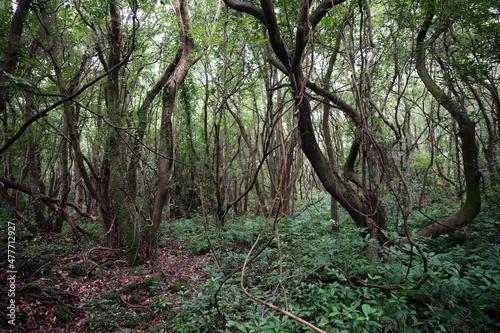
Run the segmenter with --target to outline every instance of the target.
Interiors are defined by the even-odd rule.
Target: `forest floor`
[[[182,243],[169,241],[161,245],[158,254],[158,260],[153,264],[130,268],[124,260],[118,260],[111,250],[99,246],[91,247],[75,243],[73,239],[64,239],[60,236],[43,235],[28,243],[17,258],[17,270],[15,283],[16,323],[14,327],[9,323],[4,311],[12,298],[9,294],[8,285],[7,261],[3,260],[0,269],[0,280],[2,284],[0,291],[0,303],[2,307],[2,318],[0,318],[0,331],[19,332],[159,332],[165,333],[172,332],[164,329],[167,320],[176,315],[175,310],[183,298],[193,296],[196,291],[196,284],[203,284],[207,277],[202,269],[212,262],[210,255],[195,255],[185,249]]]
[[[203,224],[181,219],[165,228],[156,262],[130,267],[124,260],[124,254],[101,246],[97,237],[76,241],[69,232],[61,234],[39,234],[29,239],[16,239],[14,255],[9,253],[7,234],[0,234],[0,332],[66,333],[101,332],[125,333],[134,332],[163,333],[196,332],[298,332],[303,330],[302,324],[265,309],[241,292],[238,276],[225,281],[227,274],[240,268],[262,230],[263,218],[241,219],[206,239]],[[377,285],[391,285],[403,279],[410,272],[404,262],[412,263],[410,286],[418,282],[423,266],[417,259],[411,260],[401,251],[392,248],[382,252],[383,260],[376,267],[368,263],[360,251],[366,244],[358,229],[343,225],[342,233],[332,236],[324,219],[311,215],[280,221],[279,248],[273,240],[271,227],[260,239],[259,256],[245,272],[246,285],[253,294],[274,304],[283,304],[284,294],[289,305],[302,313],[306,320],[324,325],[326,331],[369,332],[391,331],[479,333],[484,332],[500,332],[500,253],[497,218],[479,231],[471,230],[466,243],[460,234],[425,243],[431,280],[418,290],[405,289],[381,292]],[[349,265],[349,275],[374,286],[357,287],[348,282],[344,272],[322,263],[329,260],[340,265]],[[13,301],[15,305],[15,325],[10,325],[6,310]],[[209,251],[212,246],[217,254],[217,264]],[[330,313],[335,313],[335,320],[326,322],[320,318],[331,318]],[[278,287],[286,289],[283,295]]]

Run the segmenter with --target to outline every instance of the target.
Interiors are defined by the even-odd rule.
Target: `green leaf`
[[[227,322],[227,326],[230,327],[234,327],[243,332],[248,332],[248,330],[246,328],[244,323],[237,322],[237,321],[230,320]]]
[[[370,305],[368,304],[362,304],[362,306],[361,306],[363,314],[367,317],[372,313],[372,310]]]
[[[323,317],[322,317],[319,323],[319,326],[323,326],[328,325],[330,321],[327,318]]]
[[[32,87],[32,84],[27,80],[21,77],[18,77],[5,72],[4,70],[3,73],[7,78],[8,76],[9,80],[9,81],[14,83],[22,87]]]

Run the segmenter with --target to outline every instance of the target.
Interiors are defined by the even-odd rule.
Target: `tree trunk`
[[[337,167],[337,159],[334,152],[330,126],[329,124],[330,118],[330,113],[331,109],[327,100],[323,106],[323,112],[322,127],[326,150],[330,167],[335,170]],[[336,61],[339,52],[342,33],[339,31],[333,53],[329,60],[327,70],[323,79],[323,87],[327,92],[330,88],[330,78],[332,74],[334,65]],[[330,219],[334,221],[338,222],[338,201],[331,195],[330,204]],[[333,232],[339,232],[339,227],[337,222],[333,227]]]
[[[376,195],[367,184],[362,187],[364,198],[342,180],[338,173],[333,171],[328,160],[322,152],[317,141],[311,114],[311,108],[309,98],[305,93],[306,87],[327,98],[346,114],[358,127],[360,123],[356,111],[333,94],[326,92],[314,84],[309,82],[308,78],[303,74],[301,65],[307,41],[311,40],[310,36],[316,26],[326,14],[330,8],[344,1],[322,1],[313,12],[309,15],[309,1],[305,1],[299,15],[295,36],[295,44],[293,48],[288,47],[284,41],[277,20],[272,1],[268,0],[261,0],[261,7],[257,7],[251,4],[233,0],[223,0],[227,5],[236,10],[250,14],[259,20],[266,28],[269,39],[269,43],[277,59],[272,58],[268,60],[288,76],[297,109],[298,125],[301,147],[319,179],[325,188],[347,211],[359,227],[367,229],[370,235],[382,244],[386,242],[386,237],[383,233],[387,228],[385,212]]]
[[[368,229],[370,235],[381,243],[386,243],[386,237],[383,233],[387,228],[385,212],[376,195],[367,190],[364,199],[347,184],[343,182],[339,176],[333,172],[328,161],[321,151],[315,137],[314,128],[312,124],[310,106],[307,97],[298,98],[299,118],[299,130],[301,137],[301,146],[304,153],[310,162],[316,174],[325,188],[347,211],[359,227]]]
[[[438,102],[446,109],[458,126],[458,135],[461,139],[462,161],[466,187],[465,192],[466,198],[461,208],[455,213],[441,221],[432,224],[418,231],[416,235],[424,237],[436,237],[443,234],[449,233],[470,224],[479,213],[481,205],[480,180],[481,177],[479,169],[479,154],[476,139],[475,127],[474,123],[467,113],[464,107],[455,100],[446,94],[432,78],[429,73],[426,66],[425,43],[425,38],[435,15],[435,3],[428,2],[426,16],[416,40],[417,47],[416,54],[416,66],[418,74],[427,89]]]
[[[154,259],[158,245],[158,241],[161,233],[161,224],[163,216],[163,209],[165,205],[170,186],[172,171],[173,146],[172,129],[172,119],[177,100],[178,91],[188,72],[194,61],[189,57],[193,46],[194,41],[191,35],[191,27],[189,11],[186,0],[174,0],[174,11],[179,20],[179,47],[178,52],[181,56],[176,65],[173,75],[166,85],[164,89],[163,103],[159,139],[159,148],[158,173],[157,186],[153,204],[151,223],[142,231],[141,243],[137,253],[140,260]]]
[[[6,83],[9,81],[9,75],[14,75],[19,55],[19,47],[21,40],[24,25],[32,0],[20,0],[18,3],[10,24],[10,29],[8,32],[8,39],[6,51],[3,55],[3,65],[0,72],[0,118],[2,128],[0,131],[4,143],[9,141],[8,136],[12,129],[13,124],[9,123],[9,116],[7,108],[10,102],[9,91],[10,85]],[[15,155],[4,151],[0,153],[0,160],[2,163],[2,175],[9,178],[11,177],[14,171],[12,167],[14,159],[18,159]],[[18,210],[13,208],[15,203],[13,197],[12,199],[6,191],[3,195],[8,202],[15,215],[21,217],[20,219],[29,226],[30,230],[34,233],[36,228],[30,224],[28,220],[17,211]],[[11,6],[11,2],[5,2],[5,6]],[[15,115],[17,113],[11,112]]]
[[[20,0],[17,6],[13,17],[11,23],[7,48],[3,62],[2,72],[0,72],[0,115],[3,114],[5,127],[7,124],[6,119],[7,103],[9,99],[8,96],[8,85],[2,84],[8,81],[8,75],[14,75],[19,54],[18,49],[22,34],[24,23],[32,0]]]
[[[55,82],[61,95],[70,95],[75,93],[85,72],[88,63],[89,57],[85,55],[80,62],[80,67],[71,80],[69,87],[66,87],[65,79],[63,69],[61,66],[62,59],[63,41],[57,38],[54,32],[53,22],[57,19],[57,11],[53,12],[45,7],[46,3],[39,3],[40,17],[44,25],[48,46],[45,51],[49,53],[52,62],[55,74]],[[83,155],[80,149],[80,145],[77,128],[78,118],[74,113],[71,102],[68,102],[62,104],[63,113],[62,117],[63,121],[63,131],[64,137],[61,146],[61,160],[59,164],[59,175],[61,187],[61,204],[65,202],[70,191],[71,176],[69,168],[69,145],[70,143],[74,151],[74,156],[77,166],[77,170],[83,169],[86,176],[88,178],[83,162]],[[61,231],[63,219],[68,221],[71,225],[72,221],[68,216],[64,216],[64,206],[60,207],[61,214],[58,216],[55,227],[55,231]],[[86,181],[87,185],[91,194],[99,200],[89,180]],[[78,206],[81,207],[81,202],[77,202]],[[69,137],[69,143],[65,140]],[[77,186],[81,187],[81,184]]]
[[[52,225],[46,215],[46,210],[41,198],[44,193],[44,186],[41,173],[41,159],[40,148],[37,143],[35,128],[31,127],[27,132],[27,155],[26,160],[28,165],[30,180],[30,187],[32,194],[31,206],[38,230],[44,232],[52,232]],[[28,119],[31,115],[31,110],[35,109],[33,97],[30,93],[26,93],[26,106],[25,115]]]

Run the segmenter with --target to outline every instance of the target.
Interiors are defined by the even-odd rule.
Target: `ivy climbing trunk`
[[[105,98],[108,117],[111,126],[107,127],[107,133],[100,173],[100,179],[98,186],[100,201],[100,210],[106,237],[106,245],[113,248],[121,248],[132,240],[125,241],[125,234],[124,229],[126,225],[130,223],[131,216],[127,210],[128,204],[126,200],[124,191],[125,185],[122,166],[124,162],[123,155],[124,148],[120,135],[120,130],[122,123],[123,116],[122,111],[122,104],[120,98],[120,87],[119,83],[120,75],[120,71],[118,67],[109,74],[105,88]],[[114,0],[109,2],[110,26],[110,45],[107,68],[112,68],[120,63],[122,55],[122,32],[119,0]]]

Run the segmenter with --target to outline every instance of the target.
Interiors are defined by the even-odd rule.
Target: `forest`
[[[258,0],[14,0],[0,2],[0,168],[0,331],[13,332],[396,332],[500,332],[500,3],[496,0]]]

